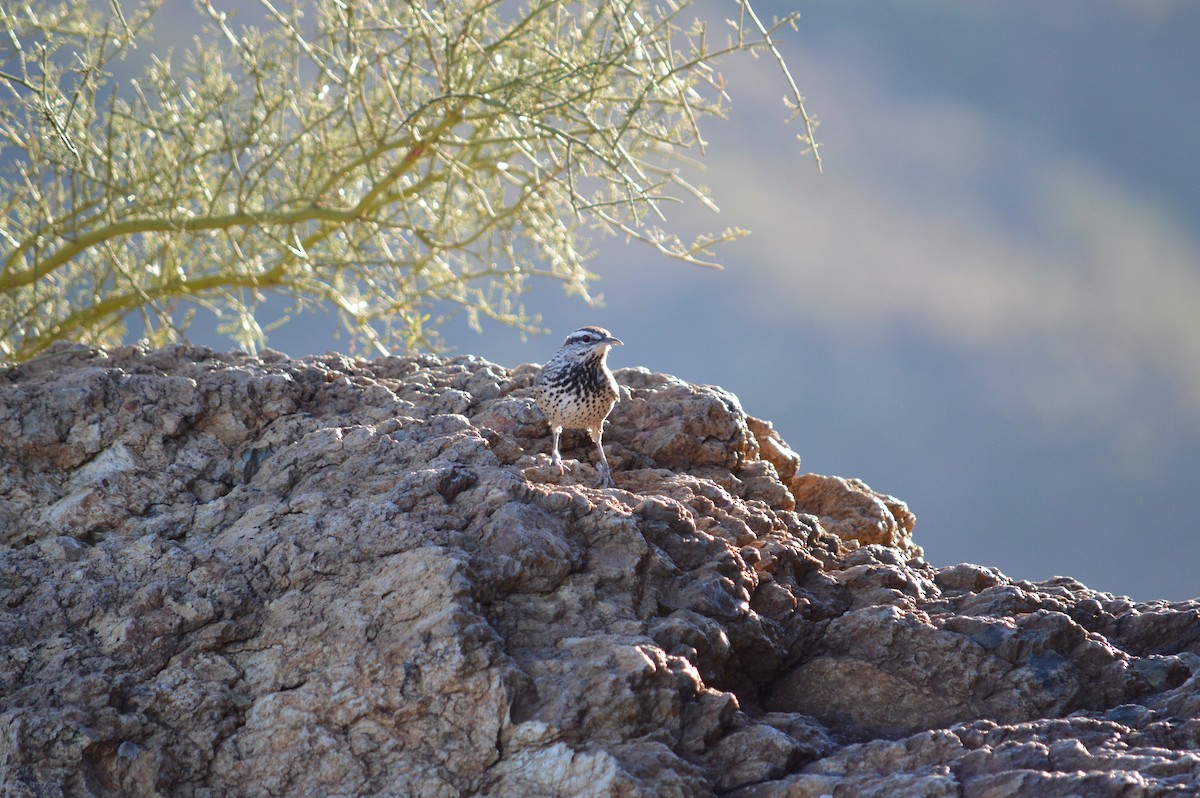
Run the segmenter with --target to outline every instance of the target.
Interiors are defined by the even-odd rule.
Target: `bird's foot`
[[[615,487],[610,470],[606,468],[599,469],[600,476],[597,487],[602,488],[610,488]]]

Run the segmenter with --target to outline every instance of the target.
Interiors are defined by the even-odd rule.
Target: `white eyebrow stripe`
[[[569,345],[579,343],[591,343],[610,336],[608,332],[602,328],[592,326],[588,326],[579,329],[569,335],[565,340],[564,345]]]

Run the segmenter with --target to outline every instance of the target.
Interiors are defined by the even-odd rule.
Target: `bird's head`
[[[623,345],[622,341],[612,336],[606,329],[595,326],[586,326],[580,328],[572,333],[565,339],[563,348],[584,353],[599,352],[605,355],[610,347]]]

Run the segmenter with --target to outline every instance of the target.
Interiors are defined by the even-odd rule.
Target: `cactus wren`
[[[549,421],[553,439],[552,461],[562,474],[564,468],[559,450],[559,439],[564,428],[586,429],[597,448],[601,487],[612,487],[611,473],[602,444],[603,424],[618,398],[618,386],[605,361],[610,347],[623,345],[621,341],[611,336],[607,330],[594,326],[585,326],[570,334],[561,348],[543,368],[535,382],[535,400]]]

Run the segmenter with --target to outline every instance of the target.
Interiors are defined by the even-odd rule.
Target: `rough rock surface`
[[[617,488],[598,491],[586,435],[567,433],[563,456],[579,460],[564,477],[548,465],[549,435],[531,397],[532,365],[511,370],[471,357],[316,358],[252,357],[177,346],[158,351],[63,349],[0,372],[0,789],[4,796],[460,796],[969,796],[1151,796],[1200,794],[1200,603],[1134,603],[1062,578],[1032,585],[976,565],[931,568],[912,539],[914,519],[904,503],[853,480],[802,474],[794,451],[727,392],[634,368],[617,372],[623,391],[605,436]]]

